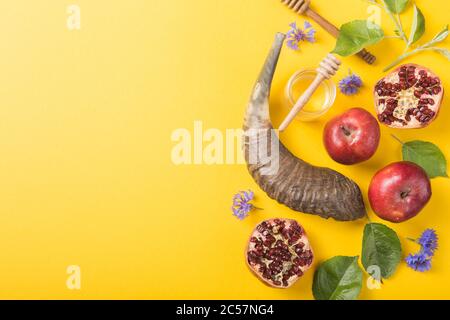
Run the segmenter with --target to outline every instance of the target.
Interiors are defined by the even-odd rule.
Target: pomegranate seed
[[[295,220],[277,219],[262,223],[256,227],[249,241],[249,249],[247,252],[247,262],[251,269],[265,282],[273,286],[281,287],[288,287],[302,275],[304,271],[308,269],[312,263],[312,253],[310,258],[305,261],[305,258],[299,258],[299,256],[304,254],[304,248],[309,248],[307,237],[303,237],[304,230]],[[297,264],[297,268],[294,273],[290,267]],[[295,277],[292,281],[288,281],[291,277]],[[302,267],[300,270],[300,263]],[[309,253],[312,252],[308,249]]]
[[[432,93],[437,95],[438,94],[441,92],[441,88],[439,87],[435,87],[432,89]]]

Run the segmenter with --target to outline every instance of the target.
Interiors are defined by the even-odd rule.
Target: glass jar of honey
[[[301,121],[313,121],[326,113],[330,109],[334,102],[336,97],[336,86],[333,81],[326,79],[321,83],[308,102],[297,115],[296,118]],[[286,105],[290,111],[298,99],[314,80],[317,75],[317,70],[305,69],[294,73],[288,82],[285,89]]]

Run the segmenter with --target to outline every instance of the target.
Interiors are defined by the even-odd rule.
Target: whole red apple
[[[326,149],[331,158],[337,162],[342,164],[349,165],[359,163],[367,160],[372,157],[378,147],[380,139],[380,128],[377,120],[367,111],[361,108],[353,108],[330,120],[325,127],[323,137],[323,141]]]
[[[397,223],[405,221],[417,215],[428,202],[432,194],[431,189],[430,181],[425,171],[419,166],[411,162],[403,161],[391,164],[377,172],[370,183],[368,195],[371,206],[375,213],[382,219]]]

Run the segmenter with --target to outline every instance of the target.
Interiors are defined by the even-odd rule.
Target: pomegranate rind
[[[308,238],[305,230],[296,220],[290,219],[278,218],[263,221],[257,225],[251,234],[247,245],[245,251],[245,257],[246,263],[251,272],[266,285],[270,287],[275,288],[285,289],[291,287],[295,283],[303,276],[306,271],[310,269],[313,263],[314,257],[314,253],[312,249]],[[309,251],[311,257],[309,263],[299,267],[303,274],[293,276],[287,280],[287,285],[278,285],[274,284],[272,280],[264,278],[258,270],[260,265],[252,265],[249,261],[248,253],[254,249],[254,243],[251,242],[252,237],[258,237],[263,235],[258,231],[258,227],[264,223],[273,224],[277,220],[284,221],[287,227],[291,226],[291,224],[297,224],[302,230],[302,234],[298,241],[297,241],[292,245],[294,246],[299,243],[304,243],[303,251]]]
[[[393,85],[399,83],[400,80],[399,73],[402,68],[415,67],[414,75],[416,79],[420,79],[420,73],[422,70],[426,72],[428,77],[439,80],[439,84],[435,86],[440,87],[440,92],[436,94],[423,93],[419,98],[414,95],[414,91],[419,88],[414,85],[414,86],[398,93],[397,97],[389,97],[384,95],[380,95],[377,91],[377,86],[375,86],[374,93],[375,109],[377,113],[379,121],[385,125],[392,128],[407,129],[414,129],[423,128],[431,124],[438,117],[444,94],[444,88],[441,80],[434,72],[427,68],[416,64],[406,64],[399,67],[378,81],[377,85],[384,80],[386,84],[389,83]],[[419,121],[414,115],[410,114],[410,120],[406,121],[404,113],[408,109],[415,109],[407,106],[412,102],[417,108],[421,99],[433,99],[433,105],[427,103],[425,108],[430,110],[431,116],[428,114],[429,119],[426,121]],[[394,115],[406,122],[394,121],[390,122],[385,122],[380,119],[380,115],[384,112],[387,106],[387,102],[390,98],[397,100],[401,100],[404,106],[398,107],[395,108]],[[410,103],[405,103],[406,100]]]

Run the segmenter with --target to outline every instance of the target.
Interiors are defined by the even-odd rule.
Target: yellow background
[[[202,120],[204,128],[240,128],[250,91],[276,32],[289,30],[288,23],[305,21],[274,0],[130,0],[112,1],[102,0],[44,1],[14,0],[0,3],[0,298],[200,298],[311,299],[312,270],[288,291],[267,288],[246,269],[243,252],[249,234],[257,223],[268,217],[295,218],[306,228],[316,255],[314,266],[336,255],[359,255],[364,221],[340,223],[292,211],[270,199],[257,187],[243,165],[204,165],[176,166],[171,161],[171,132],[179,127],[193,130],[193,121]],[[328,157],[321,143],[322,127],[327,120],[350,107],[361,106],[373,112],[372,87],[386,65],[402,52],[403,42],[392,38],[370,49],[379,58],[375,66],[368,66],[355,57],[345,58],[336,80],[346,75],[349,68],[362,77],[366,85],[360,94],[354,97],[339,95],[331,111],[317,123],[294,123],[281,138],[295,154],[317,165],[331,167],[356,180],[366,196],[369,180],[376,170],[401,157],[399,144],[389,136],[394,133],[404,140],[419,139],[435,142],[450,157],[449,133],[450,111],[446,97],[439,119],[426,129],[402,131],[382,127],[382,140],[377,154],[368,162],[348,167],[336,164]],[[431,202],[417,218],[398,225],[386,223],[399,233],[405,254],[418,250],[405,237],[416,237],[427,227],[436,228],[440,236],[440,247],[429,273],[417,273],[401,264],[394,276],[386,281],[381,290],[362,289],[361,299],[450,298],[449,179],[438,178],[432,181],[433,195]],[[316,44],[303,44],[300,53],[284,48],[274,82],[271,115],[276,126],[287,112],[282,105],[282,89],[292,73],[304,67],[315,67],[323,56],[333,48],[334,40],[314,23],[318,31]],[[367,17],[367,4],[357,0],[314,0],[314,8],[337,25],[350,20]],[[427,19],[426,40],[448,23],[449,4],[444,0],[416,0]],[[256,191],[256,205],[265,209],[240,222],[230,215],[231,198],[235,191],[249,188]],[[439,54],[425,53],[409,60],[436,69],[449,91],[450,75],[449,62]],[[66,288],[66,267],[79,264],[82,274],[82,290],[72,291]],[[78,4],[81,9],[81,31],[69,31],[66,26],[68,4]],[[394,29],[384,14],[381,20],[386,31]],[[409,26],[410,8],[405,15],[404,24]],[[379,221],[371,211],[370,218]]]

